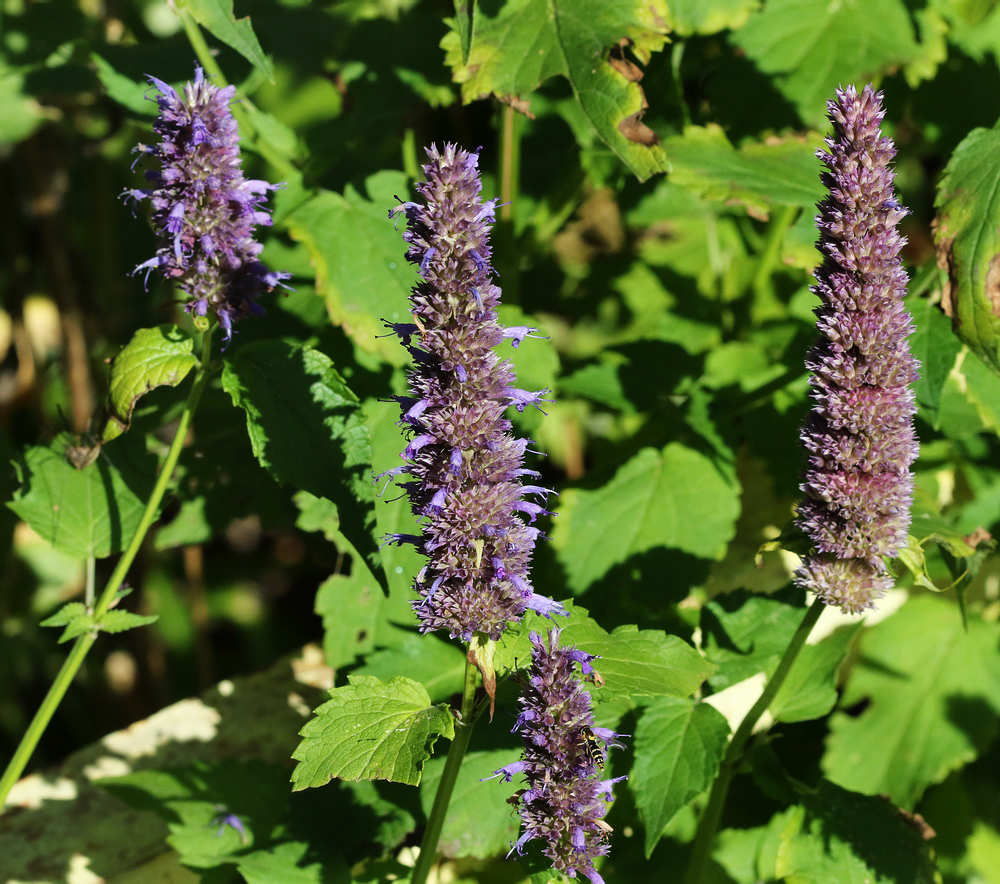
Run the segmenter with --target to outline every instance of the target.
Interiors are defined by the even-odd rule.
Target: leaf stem
[[[728,747],[713,785],[692,846],[692,851],[683,884],[698,884],[702,879],[733,775],[742,758],[745,746],[755,726],[780,689],[812,630],[826,606],[817,598],[806,612],[763,692],[738,726]]]
[[[456,781],[470,741],[475,720],[475,698],[478,681],[478,670],[467,658],[461,716],[456,725],[456,734],[448,753],[444,769],[427,822],[416,863],[409,884],[425,884],[436,859],[437,847]]]
[[[172,442],[135,533],[98,599],[94,611],[94,620],[99,623],[118,597],[118,592],[156,516],[175,468],[194,415],[209,376],[208,368],[211,360],[211,330],[203,334],[201,361]],[[2,809],[10,790],[21,776],[45,730],[97,637],[98,631],[94,631],[78,638],[28,727],[0,780],[0,809]]]

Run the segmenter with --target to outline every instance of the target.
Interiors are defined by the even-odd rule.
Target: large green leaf
[[[673,166],[670,181],[708,200],[726,204],[739,203],[754,217],[766,217],[773,206],[781,205],[799,206],[811,211],[822,195],[818,161],[813,153],[817,144],[797,138],[761,143],[751,142],[739,149],[734,148],[720,127],[712,125],[705,127],[688,126],[683,134],[669,138],[664,142]]]
[[[938,880],[928,845],[900,813],[885,799],[852,793],[824,781],[815,792],[806,795],[802,803],[775,817],[763,844],[759,864],[759,878],[798,884],[933,884]]]
[[[77,469],[66,459],[73,440],[66,434],[55,439],[51,446],[33,446],[14,464],[20,484],[8,506],[37,533],[61,552],[76,556],[102,558],[123,550],[136,530],[155,479],[153,458],[145,453],[143,442],[133,443],[127,438],[115,444],[82,469]]]
[[[300,733],[303,738],[293,755],[298,762],[292,777],[295,790],[321,786],[335,778],[350,780],[378,779],[415,785],[419,783],[424,762],[430,757],[433,745],[439,736],[454,737],[454,718],[446,705],[432,705],[425,687],[412,680],[398,675],[386,684],[371,676],[351,676],[349,685],[331,690],[331,699],[315,710],[315,717],[306,724]]]
[[[529,94],[554,75],[568,79],[580,111],[599,136],[641,181],[670,168],[655,134],[640,121],[647,103],[638,82],[643,72],[618,49],[627,40],[630,53],[644,63],[665,44],[668,7],[664,0],[511,0],[502,4],[480,2],[475,4],[471,49],[463,54],[460,32],[453,29],[442,44],[466,102],[491,95],[516,105],[530,102]]]
[[[415,271],[405,258],[407,248],[394,224],[388,217],[388,210],[397,204],[396,193],[404,198],[410,191],[410,182],[399,172],[380,172],[364,182],[367,198],[349,186],[342,195],[328,191],[322,191],[288,215],[285,220],[292,237],[303,242],[309,250],[316,272],[316,289],[326,300],[331,319],[349,334],[357,347],[377,354],[384,359],[398,365],[408,362],[409,357],[394,334],[387,335],[382,319],[397,322],[410,320],[408,293],[416,280]]]
[[[939,265],[946,268],[949,277],[943,302],[944,309],[952,318],[955,331],[995,372],[1000,372],[1000,222],[1000,172],[996,160],[1000,147],[1000,124],[991,129],[975,128],[954,151],[939,185],[935,204],[938,212],[935,228],[935,240]]]
[[[673,442],[661,450],[646,448],[626,463],[605,486],[592,491],[571,489],[563,494],[553,537],[559,559],[567,571],[567,586],[577,595],[631,556],[662,546],[706,559],[721,558],[734,532],[739,509],[739,491],[735,481],[724,476],[710,459],[690,448]]]
[[[823,763],[824,772],[839,785],[869,794],[886,794],[905,807],[911,808],[924,790],[981,753],[997,735],[1000,718],[1000,631],[996,623],[970,618],[966,632],[956,604],[936,597],[924,596],[911,599],[900,611],[867,632],[862,641],[860,661],[851,673],[842,701],[846,709],[864,700],[868,703],[860,714],[839,713],[831,719],[831,733]]]
[[[940,428],[939,411],[946,382],[955,367],[958,356],[962,348],[959,340],[954,334],[946,317],[937,306],[927,299],[909,302],[916,329],[910,340],[910,347],[913,354],[920,362],[920,375],[913,388],[924,417],[936,428]]]
[[[277,480],[335,502],[339,513],[339,532],[374,568],[378,567],[377,543],[373,536],[375,491],[371,475],[371,441],[360,412],[359,401],[333,366],[332,361],[319,351],[278,341],[258,341],[240,348],[226,363],[221,383],[236,405],[245,410],[249,435],[255,456]]]
[[[802,119],[814,125],[822,125],[828,101],[837,85],[853,83],[860,87],[881,73],[917,57],[919,53],[908,11],[902,0],[847,0],[833,4],[825,0],[769,0],[756,15],[751,16],[745,26],[731,35],[732,42],[749,57],[763,73],[771,75],[773,84],[796,106]]]
[[[663,829],[680,809],[709,787],[717,774],[728,741],[729,727],[725,718],[710,705],[685,699],[661,697],[650,704],[644,711],[635,732],[635,760],[630,777],[629,784],[646,829],[645,848],[647,859],[660,839]]]

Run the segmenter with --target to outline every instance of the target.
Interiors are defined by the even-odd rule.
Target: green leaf
[[[661,0],[512,0],[499,6],[476,2],[472,43],[469,52],[463,54],[460,35],[453,29],[442,42],[455,81],[461,83],[464,102],[493,95],[508,103],[527,105],[527,96],[552,76],[565,76],[572,88],[578,109],[608,147],[641,181],[670,168],[657,136],[641,122],[646,100],[638,83],[643,72],[619,51],[623,40],[628,42],[629,52],[644,63],[666,43],[667,4]]]
[[[660,839],[664,828],[679,810],[708,788],[716,776],[727,745],[729,730],[728,722],[717,710],[706,704],[685,699],[662,697],[654,701],[644,710],[635,732],[635,759],[630,776],[629,783],[646,830],[645,851],[647,860]]]
[[[768,709],[775,721],[792,723],[820,718],[830,712],[837,703],[837,678],[850,646],[862,627],[862,623],[858,622],[847,628],[841,629],[816,644],[807,644],[801,650],[788,675]]]
[[[237,867],[247,884],[323,884],[348,884],[353,880],[347,862],[338,856],[333,863],[328,857],[316,857],[314,844],[304,841],[287,841],[274,844],[269,850],[259,850],[238,859]]]
[[[233,11],[233,0],[185,0],[184,7],[189,10],[199,24],[250,62],[258,72],[271,82],[274,78],[271,63],[261,47],[248,16],[237,20]]]
[[[377,568],[378,548],[372,533],[374,526],[374,488],[371,477],[371,441],[361,415],[358,400],[335,369],[331,360],[317,350],[267,339],[242,346],[234,357],[227,359],[222,378],[223,388],[246,413],[248,431],[254,453],[261,464],[279,481],[335,502],[340,516],[339,530],[354,548]]]
[[[750,58],[761,72],[772,75],[772,84],[794,104],[803,120],[814,125],[823,125],[827,102],[838,84],[856,83],[859,87],[874,77],[919,56],[911,21],[903,0],[867,0],[863,2],[829,3],[825,0],[769,0],[758,13],[750,17],[745,26],[731,36],[732,42]]]
[[[8,506],[36,532],[59,551],[76,556],[102,558],[123,550],[138,527],[147,497],[155,480],[153,458],[145,452],[143,439],[127,444],[116,444],[85,468],[78,470],[67,461],[66,454],[72,440],[63,434],[50,445],[30,447],[14,465],[20,485]]]
[[[805,141],[797,137],[782,141],[770,141],[766,144],[751,142],[737,150],[731,145],[722,128],[714,124],[706,127],[687,126],[682,135],[666,139],[665,146],[673,165],[670,181],[707,200],[726,204],[737,203],[743,205],[752,217],[766,219],[773,207],[786,205],[804,207],[811,212],[823,193],[815,151],[819,140]]]
[[[972,130],[955,150],[939,183],[935,204],[938,211],[934,233],[938,264],[947,269],[948,279],[943,298],[944,311],[951,317],[957,336],[980,356],[994,372],[1000,372],[1000,311],[996,306],[997,274],[1000,270],[1000,172],[995,161],[1000,145],[1000,124],[991,129],[977,128]]]
[[[514,780],[508,783],[499,778],[491,778],[494,772],[515,759],[517,750],[470,751],[464,759],[455,784],[438,847],[439,853],[448,858],[470,857],[486,859],[508,851],[512,842],[517,840],[519,821],[507,800],[523,785]],[[426,815],[430,812],[446,762],[446,758],[436,758],[428,762],[420,789],[421,805]]]
[[[139,615],[123,610],[113,610],[106,612],[98,622],[81,602],[73,602],[65,605],[57,612],[39,624],[54,627],[65,626],[65,630],[58,640],[60,644],[88,633],[101,631],[111,633],[120,633],[136,627],[152,624],[159,619],[159,615]]]
[[[128,430],[137,400],[151,390],[160,386],[178,386],[199,361],[193,354],[193,341],[187,333],[175,325],[163,325],[137,331],[129,342],[114,358],[111,368],[108,420],[101,439],[106,443]]]
[[[714,666],[683,640],[658,630],[641,630],[635,625],[620,626],[610,634],[589,616],[585,608],[568,603],[569,619],[559,618],[559,644],[563,647],[573,646],[601,658],[593,663],[600,676],[600,687],[593,690],[594,698],[601,701],[623,697],[682,697],[691,695],[714,670]],[[532,630],[545,635],[553,626],[552,621],[531,613],[520,625],[505,632],[499,643],[495,660],[496,671],[510,670],[530,662],[531,644],[528,636]]]
[[[930,595],[911,598],[900,611],[871,629],[862,637],[861,656],[847,683],[842,702],[845,709],[867,699],[865,710],[856,715],[840,713],[831,718],[831,733],[823,763],[824,772],[839,785],[869,794],[886,794],[904,807],[911,808],[929,785],[942,781],[949,773],[977,756],[996,738],[1000,716],[1000,664],[997,623],[971,619],[965,631],[958,609],[950,602]]]
[[[89,57],[95,68],[102,85],[110,98],[140,117],[150,117],[155,115],[157,104],[146,99],[147,83],[137,81],[115,69],[109,61],[96,52],[92,52]]]
[[[331,699],[316,709],[314,718],[305,725],[300,734],[303,738],[292,757],[299,762],[292,775],[295,791],[324,785],[335,777],[348,780],[381,779],[415,785],[420,782],[422,768],[439,735],[454,739],[454,720],[448,706],[432,706],[426,689],[417,682],[399,675],[385,684],[372,676],[351,676],[349,685],[330,691]]]
[[[669,5],[668,20],[672,33],[681,36],[689,36],[694,34],[709,35],[725,30],[736,30],[743,26],[751,13],[759,8],[758,0],[671,0]]]
[[[888,801],[850,792],[824,781],[815,793],[807,795],[802,803],[777,816],[772,820],[759,865],[759,878],[798,884],[933,884],[938,880],[927,844]]]
[[[735,482],[724,476],[709,458],[683,445],[672,443],[660,451],[646,447],[626,463],[606,485],[594,491],[571,489],[563,494],[552,540],[567,575],[567,586],[578,595],[631,556],[659,547],[671,548],[705,559],[721,558],[734,532],[739,509],[739,490]]]
[[[410,358],[393,334],[387,334],[381,318],[391,322],[410,321],[409,292],[416,279],[415,271],[405,258],[406,246],[387,214],[389,208],[397,204],[394,194],[406,195],[410,190],[410,182],[399,172],[384,172],[371,176],[364,184],[370,200],[348,186],[343,195],[324,190],[288,215],[285,220],[291,236],[308,247],[316,272],[316,291],[326,299],[332,322],[342,326],[358,348],[373,353],[396,365],[407,363]]]
[[[139,615],[123,610],[116,609],[107,612],[100,620],[98,624],[100,631],[111,633],[120,633],[138,627],[151,624],[159,620],[159,615]]]

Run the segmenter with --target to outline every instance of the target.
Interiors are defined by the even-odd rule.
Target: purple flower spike
[[[130,189],[125,194],[137,200],[150,199],[153,223],[160,239],[156,257],[140,265],[135,271],[156,269],[187,297],[186,309],[198,318],[213,313],[228,343],[234,324],[245,316],[264,314],[256,299],[290,277],[287,273],[271,271],[257,258],[263,247],[253,239],[254,226],[271,224],[269,214],[263,209],[268,193],[277,186],[242,177],[238,129],[229,107],[235,91],[234,87],[219,88],[207,81],[201,68],[196,66],[194,81],[187,84],[182,95],[155,77],[148,78],[159,93],[156,101],[160,112],[152,128],[160,138],[159,145],[139,145],[135,150],[159,160],[160,170],[145,173],[154,186],[147,190]]]
[[[387,323],[414,358],[409,395],[397,397],[402,413],[401,425],[413,435],[403,452],[412,481],[403,483],[424,532],[418,547],[429,559],[415,581],[415,608],[423,632],[446,629],[452,637],[470,640],[476,632],[497,640],[509,622],[520,620],[528,608],[559,614],[561,607],[536,595],[527,577],[538,531],[524,521],[547,513],[540,505],[524,501],[521,476],[538,474],[522,468],[527,442],[513,438],[505,410],[512,404],[520,410],[541,400],[542,393],[528,393],[516,388],[513,367],[494,351],[508,336],[521,341],[534,329],[504,329],[496,319],[501,290],[492,282],[490,231],[494,218],[494,201],[482,202],[477,153],[449,145],[427,149],[426,182],[416,186],[421,200],[402,203],[389,215],[406,215],[407,260],[416,265],[422,278],[409,298],[416,323]],[[419,348],[409,341],[418,337]]]
[[[829,170],[822,175],[830,194],[818,207],[819,250],[825,255],[813,289],[822,302],[816,311],[820,338],[808,356],[814,405],[800,436],[809,456],[796,521],[811,541],[812,550],[796,573],[795,581],[827,604],[854,614],[872,607],[894,583],[884,559],[894,557],[908,536],[913,480],[909,469],[919,450],[913,427],[914,397],[908,385],[918,378],[918,364],[909,351],[907,340],[913,328],[902,302],[908,280],[898,253],[906,242],[895,227],[908,212],[896,202],[890,162],[896,154],[892,141],[880,133],[882,95],[868,85],[859,96],[853,86],[840,90],[828,106],[834,134],[817,154]]]
[[[590,663],[595,657],[571,647],[558,647],[560,629],[551,629],[547,641],[532,631],[532,662],[529,679],[524,682],[520,702],[522,709],[515,726],[524,741],[523,760],[494,772],[509,781],[513,773],[523,772],[527,786],[517,796],[524,831],[512,850],[520,853],[523,845],[534,838],[546,842],[541,852],[552,861],[553,868],[572,878],[583,875],[593,882],[601,881],[593,862],[609,852],[610,827],[604,822],[613,784],[626,778],[600,779],[607,748],[621,746],[612,730],[594,727],[589,695],[582,687],[575,666],[591,671]]]

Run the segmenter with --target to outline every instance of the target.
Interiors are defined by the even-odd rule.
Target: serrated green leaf
[[[999,625],[971,618],[966,632],[957,607],[951,601],[932,596],[911,597],[901,610],[866,632],[862,640],[860,661],[852,671],[841,702],[845,708],[867,699],[866,708],[859,715],[834,714],[822,768],[829,778],[840,785],[869,794],[885,794],[909,809],[929,785],[942,781],[949,773],[973,758],[994,740],[1000,724],[1000,658],[997,653]]]
[[[102,617],[98,625],[100,631],[111,633],[118,633],[141,626],[152,624],[159,619],[159,615],[140,615],[122,610],[110,610]]]
[[[934,233],[939,265],[947,269],[948,281],[943,300],[944,310],[951,316],[955,333],[996,372],[1000,372],[1000,310],[996,306],[996,277],[1000,264],[1000,175],[995,159],[1000,148],[1000,124],[991,129],[975,128],[956,148],[940,181],[935,202],[938,213]]]
[[[531,661],[530,631],[545,634],[556,625],[560,628],[559,644],[563,647],[573,646],[601,658],[593,663],[600,676],[598,682],[601,686],[592,691],[598,701],[627,697],[690,696],[714,670],[714,665],[681,639],[658,630],[641,630],[635,625],[620,626],[610,634],[589,616],[585,608],[566,602],[568,618],[560,617],[556,623],[533,613],[526,616],[521,624],[505,631],[497,647],[494,663],[498,672],[525,666]]]
[[[273,71],[271,63],[261,47],[248,16],[236,20],[233,9],[233,0],[184,0],[183,6],[190,11],[198,23],[217,38],[240,54],[248,61],[269,81],[273,81]]]
[[[409,321],[409,292],[416,279],[416,273],[405,257],[406,245],[388,217],[388,209],[397,204],[394,194],[404,195],[410,191],[410,182],[399,172],[384,172],[371,176],[365,183],[368,199],[349,186],[342,195],[323,190],[288,215],[285,222],[293,239],[303,242],[309,250],[316,272],[316,291],[326,299],[331,319],[343,328],[357,346],[397,365],[408,363],[409,357],[395,336],[386,332],[382,319],[392,322]]]
[[[149,493],[155,480],[153,457],[145,452],[142,439],[133,444],[126,439],[105,451],[90,465],[78,470],[67,461],[66,452],[73,440],[64,434],[54,440],[51,446],[36,446],[27,449],[15,465],[20,485],[8,506],[37,533],[58,550],[73,556],[102,558],[124,549],[138,526]]]
[[[599,137],[641,181],[670,168],[654,132],[640,122],[646,101],[638,83],[642,71],[618,51],[621,41],[628,41],[630,53],[644,63],[666,43],[667,4],[661,0],[512,0],[498,7],[476,2],[471,48],[464,54],[459,33],[451,30],[442,43],[455,81],[461,83],[463,99],[467,102],[493,94],[509,102],[522,102],[546,80],[556,75],[565,77],[572,87],[577,106]]]
[[[846,791],[824,780],[816,792],[805,796],[802,803],[775,817],[771,822],[762,855],[758,876],[764,880],[780,880],[789,884],[920,884],[933,884],[938,880],[928,845],[888,801]]]
[[[287,841],[273,845],[269,850],[260,850],[238,859],[237,867],[247,884],[274,884],[279,881],[283,884],[348,884],[353,880],[346,861],[338,857],[335,862],[328,858],[316,858],[314,845],[305,841]]]
[[[311,348],[291,345],[281,341],[258,341],[240,348],[235,356],[226,360],[221,382],[235,404],[245,411],[252,448],[260,463],[279,481],[335,502],[340,518],[338,530],[373,567],[378,569],[378,549],[372,533],[374,526],[374,488],[371,476],[371,439],[360,412],[359,402],[327,356]]]
[[[57,612],[39,623],[40,626],[47,627],[55,627],[64,626],[77,619],[81,616],[87,616],[86,608],[84,604],[80,602],[70,602],[61,607]]]
[[[647,859],[660,839],[663,829],[680,809],[708,788],[716,776],[727,745],[729,729],[726,719],[710,705],[685,699],[662,697],[654,701],[644,710],[635,732],[635,759],[629,779],[630,789],[634,795],[640,816],[646,828],[645,851]]]
[[[796,107],[803,121],[822,127],[826,109],[826,102],[839,84],[856,83],[859,87],[884,72],[918,57],[911,20],[903,0],[872,0],[830,3],[825,0],[769,0],[741,29],[732,34],[731,41],[749,57],[761,72],[772,75],[772,82]]]
[[[668,138],[664,145],[672,164],[671,182],[711,201],[729,204],[740,203],[754,218],[767,218],[774,206],[799,206],[811,212],[823,193],[815,151],[820,141],[797,138],[763,144],[751,142],[737,150],[730,143],[720,126],[711,125],[704,127],[688,126],[681,135]]]
[[[425,687],[412,680],[398,675],[386,684],[371,676],[351,676],[349,685],[331,690],[331,699],[316,709],[314,718],[306,724],[300,733],[303,738],[292,757],[299,762],[292,776],[295,791],[324,785],[334,778],[350,780],[381,779],[415,785],[419,784],[423,767],[439,735],[454,739],[454,719],[446,705],[433,706]]]
[[[470,857],[486,859],[509,850],[510,844],[517,840],[519,821],[507,799],[523,786],[516,779],[505,783],[502,778],[492,778],[493,773],[516,758],[517,749],[469,752],[465,757],[456,782],[441,835],[438,850],[443,856],[451,858]],[[436,758],[428,762],[420,789],[421,804],[426,815],[430,813],[445,764],[446,758]]]
[[[96,69],[98,77],[109,97],[130,111],[140,116],[151,117],[156,113],[157,105],[146,98],[148,84],[136,81],[116,70],[109,61],[96,52],[92,52],[90,58]]]
[[[126,432],[130,425],[133,411],[138,400],[149,391],[160,386],[178,386],[199,362],[193,354],[193,340],[186,332],[174,325],[163,325],[137,331],[129,342],[115,357],[112,363],[109,393],[109,413],[102,440],[107,442]]]
[[[627,561],[630,556],[663,546],[706,559],[720,558],[733,535],[740,507],[738,484],[722,475],[711,460],[690,448],[674,443],[661,450],[646,448],[621,467],[612,479],[603,487],[593,491],[570,489],[560,499],[560,516],[555,525],[552,542],[567,573],[567,586],[579,595],[614,567]]]

